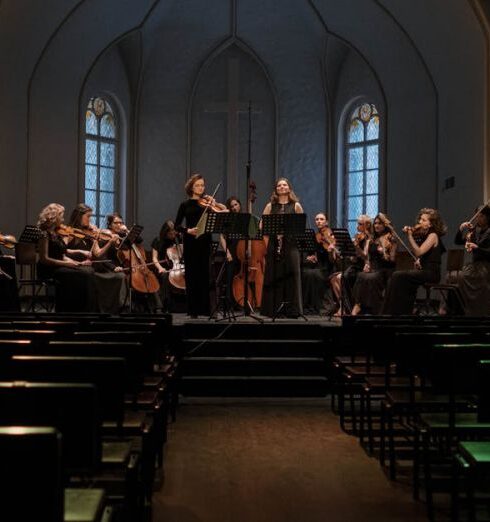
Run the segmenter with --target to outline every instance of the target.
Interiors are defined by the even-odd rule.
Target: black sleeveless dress
[[[394,272],[387,289],[383,313],[395,315],[405,315],[412,314],[418,287],[426,283],[439,283],[441,275],[441,261],[442,255],[446,250],[440,238],[438,244],[420,257],[421,270],[416,269],[399,271]]]
[[[295,317],[303,313],[301,284],[300,255],[294,237],[283,236],[281,247],[277,236],[270,236],[267,250],[262,301],[261,314],[271,317],[275,315],[281,304],[285,303],[283,310],[285,315]],[[290,202],[286,204],[273,203],[270,214],[278,214],[282,213],[289,214],[295,213],[295,202]]]

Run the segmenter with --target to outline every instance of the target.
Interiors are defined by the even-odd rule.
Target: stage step
[[[269,339],[265,338],[251,339],[204,339],[188,338],[183,341],[182,346],[183,356],[190,354],[197,356],[201,355],[223,357],[275,357],[279,356],[286,357],[322,357],[325,352],[325,344],[323,340],[313,339]]]
[[[180,391],[183,396],[212,397],[324,397],[328,392],[328,365],[326,361],[327,345],[324,334],[324,329],[318,326],[300,323],[264,324],[234,324],[228,325],[199,323],[183,325],[180,345],[182,377]]]
[[[185,375],[192,376],[206,375],[219,376],[233,375],[238,376],[262,376],[271,375],[294,376],[317,376],[320,369],[323,368],[324,375],[327,373],[326,364],[323,358],[315,357],[218,357],[214,356],[198,357],[190,356],[184,358],[183,363],[185,370]]]
[[[328,383],[326,377],[314,376],[276,376],[272,375],[256,376],[230,375],[228,376],[203,375],[199,376],[183,376],[181,383],[181,393],[185,396],[218,397],[324,397],[328,390]]]

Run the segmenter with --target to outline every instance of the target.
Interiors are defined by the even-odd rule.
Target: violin
[[[75,237],[81,239],[89,238],[95,240],[101,239],[104,240],[112,240],[113,234],[106,230],[96,229],[98,228],[90,229],[81,229],[62,224],[56,229],[56,233],[62,236],[71,237]]]
[[[320,244],[327,252],[332,253],[335,259],[336,256],[340,256],[340,253],[336,246],[336,242],[335,238],[332,233],[331,229],[327,226],[326,226],[315,233],[315,238],[318,244]]]
[[[410,226],[405,226],[402,230],[406,233],[411,232],[414,240],[419,246],[423,243],[431,230],[424,227],[420,224],[417,224],[412,227]]]
[[[14,247],[16,243],[17,245],[17,241],[16,238],[12,235],[6,235],[0,234],[0,245],[1,245],[9,249],[15,248]]]
[[[205,195],[197,200],[198,204],[203,208],[208,209],[213,212],[229,212],[229,211],[224,204],[216,202],[213,197],[208,195]]]

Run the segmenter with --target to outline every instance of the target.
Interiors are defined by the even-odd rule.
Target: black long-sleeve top
[[[483,261],[490,262],[490,227],[483,229],[479,227],[475,228],[471,242],[475,243],[479,247],[472,251],[473,262],[479,261]],[[459,228],[455,238],[455,243],[459,245],[464,245],[466,241],[460,229]]]
[[[179,207],[177,215],[175,222],[175,227],[177,231],[185,233],[188,228],[192,228],[196,227],[199,220],[204,210],[199,204],[196,199],[188,199],[181,203]],[[185,218],[186,226],[183,226],[184,217]]]

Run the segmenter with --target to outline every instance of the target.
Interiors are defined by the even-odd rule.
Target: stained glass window
[[[358,107],[350,114],[346,127],[346,167],[344,187],[344,220],[352,236],[356,233],[357,219],[360,214],[367,214],[373,217],[378,213],[379,197],[379,135],[380,119],[377,109],[373,104],[365,103]]]
[[[93,208],[93,221],[98,226],[105,226],[106,215],[115,211],[116,191],[117,181],[116,177],[117,161],[117,127],[114,113],[111,106],[107,100],[99,97],[91,98],[86,109],[85,134],[85,203]]]

